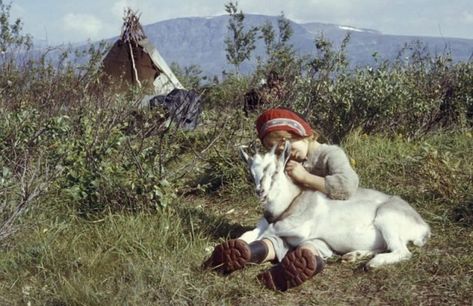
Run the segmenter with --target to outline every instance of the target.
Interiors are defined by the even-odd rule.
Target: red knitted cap
[[[305,137],[310,136],[314,133],[310,126],[305,120],[295,113],[287,109],[281,108],[273,108],[265,111],[257,118],[256,123],[256,127],[259,139],[263,140],[266,135],[271,132],[276,131],[285,131],[289,132],[298,136]]]

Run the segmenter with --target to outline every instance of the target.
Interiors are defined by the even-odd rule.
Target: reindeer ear
[[[282,160],[283,158],[284,166],[289,161],[291,154],[291,144],[290,142],[286,140],[285,142],[285,146],[283,151],[281,155]]]
[[[247,147],[245,146],[240,146],[239,148],[240,156],[248,165],[251,161],[251,157],[245,152],[247,151],[243,150]]]

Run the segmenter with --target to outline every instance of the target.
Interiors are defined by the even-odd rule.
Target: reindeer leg
[[[375,254],[375,252],[370,250],[355,250],[357,251],[352,251],[345,254],[341,256],[342,262],[347,262],[352,263],[358,260],[374,256]]]

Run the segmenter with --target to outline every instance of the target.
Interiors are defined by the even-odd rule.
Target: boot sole
[[[235,271],[243,268],[249,261],[251,256],[251,252],[249,247],[247,243],[242,240],[236,239],[232,240],[229,240],[215,247],[215,248],[211,256],[204,265],[205,268],[209,268],[224,274],[228,274]]]
[[[268,270],[258,275],[258,279],[266,288],[277,291],[285,291],[289,289],[300,285],[311,278],[322,270],[324,266],[323,260],[319,257],[314,255],[307,249],[298,248],[293,251],[289,252],[279,264]]]

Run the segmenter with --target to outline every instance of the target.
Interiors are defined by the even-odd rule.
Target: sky
[[[321,22],[377,30],[385,34],[451,37],[473,39],[473,0],[240,0],[237,7],[245,13],[249,13],[278,16],[283,12],[286,17],[297,22]],[[204,17],[224,15],[226,0],[29,0],[0,0],[5,4],[11,3],[11,18],[20,18],[23,22],[23,32],[31,34],[35,40],[54,45],[58,44],[100,40],[116,36],[120,34],[124,10],[127,6],[140,13],[140,20],[143,25],[180,17]]]

